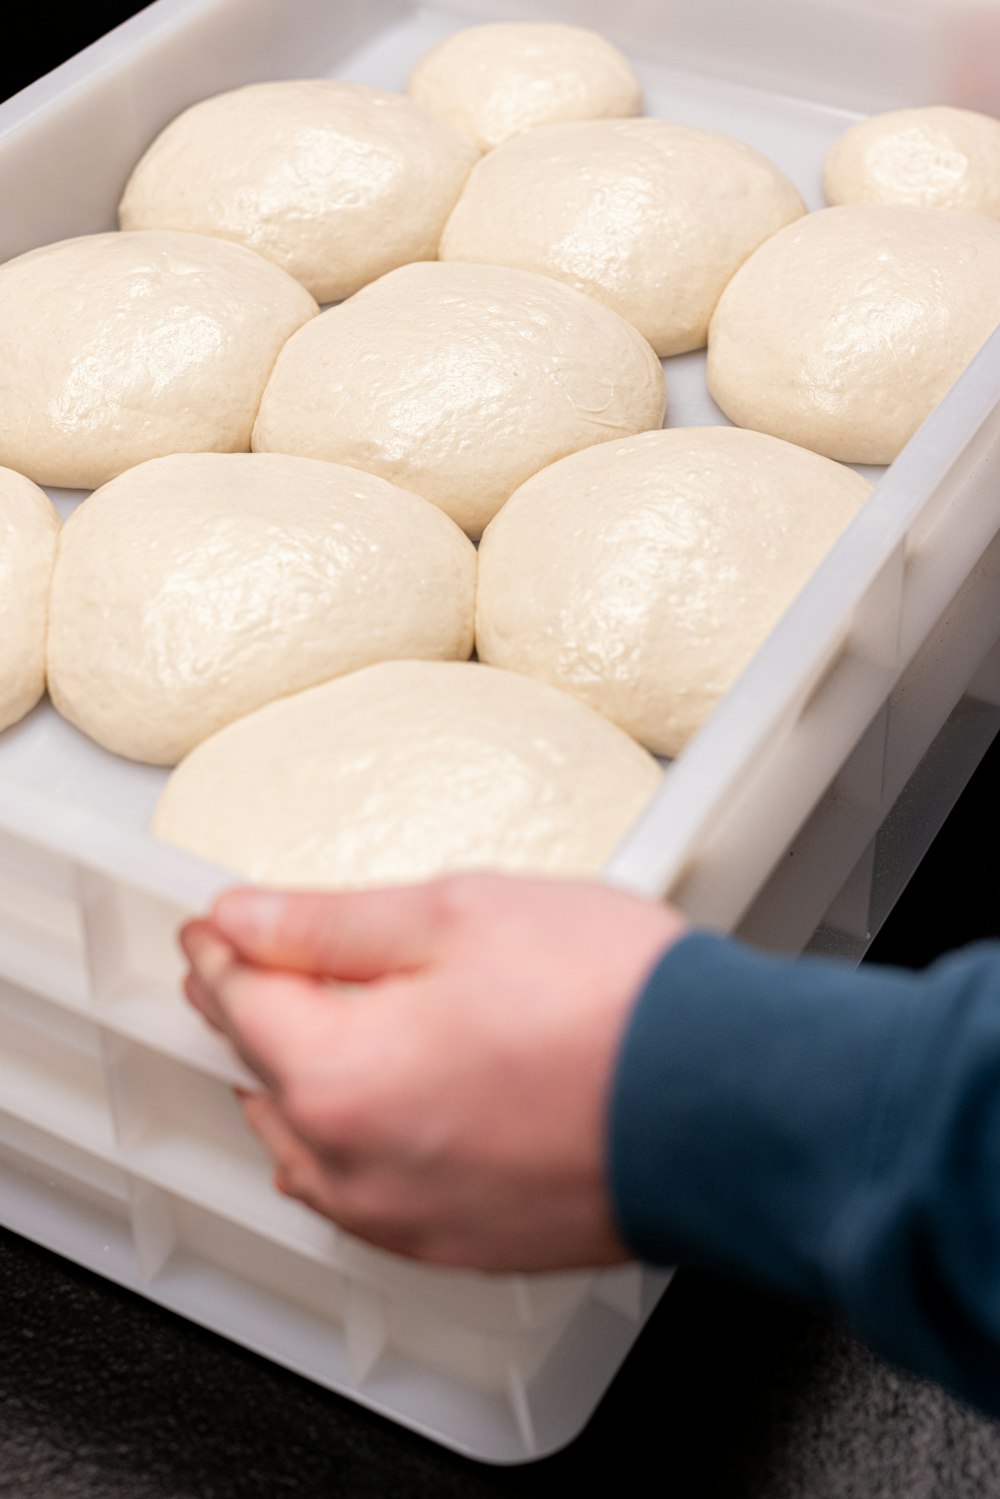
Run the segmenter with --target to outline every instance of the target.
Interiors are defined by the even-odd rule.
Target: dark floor
[[[887,1370],[826,1319],[695,1273],[680,1276],[585,1434],[565,1453],[531,1467],[503,1470],[472,1465],[18,1241],[0,1242],[0,1282],[5,1322],[0,1380],[0,1497],[18,1499],[288,1499],[527,1496],[576,1495],[590,1478],[599,1491],[714,1499],[980,1499],[1000,1489],[1000,1429],[959,1408],[939,1392]]]

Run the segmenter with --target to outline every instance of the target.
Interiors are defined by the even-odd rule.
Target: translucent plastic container
[[[553,1450],[576,1434],[615,1373],[668,1279],[632,1266],[611,1273],[499,1278],[420,1268],[360,1245],[271,1189],[267,1164],[238,1117],[229,1087],[245,1075],[179,998],[175,927],[228,882],[224,873],[151,841],[145,830],[164,773],[106,755],[44,706],[0,739],[0,1218],[7,1226],[435,1439],[484,1460],[515,1463]],[[860,956],[1000,725],[1000,338],[994,339],[912,443],[683,759],[606,871],[620,885],[678,899],[693,916],[786,952],[812,947]],[[49,240],[109,228],[128,169],[163,124],[194,99],[252,79],[327,73],[396,88],[428,45],[469,19],[532,15],[597,25],[633,52],[652,113],[737,134],[772,156],[819,207],[821,157],[855,111],[896,105],[993,87],[989,73],[967,61],[988,6],[888,0],[867,7],[810,0],[674,0],[674,4],[454,4],[447,13],[390,0],[162,0],[0,109],[0,259]],[[668,362],[672,425],[722,420],[705,392],[702,355]]]

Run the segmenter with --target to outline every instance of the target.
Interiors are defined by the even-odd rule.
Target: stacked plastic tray
[[[634,1267],[604,1274],[501,1278],[427,1269],[369,1249],[272,1191],[267,1162],[243,1127],[230,1092],[241,1070],[179,999],[175,927],[227,883],[224,874],[154,843],[144,831],[163,773],[107,756],[44,706],[0,740],[0,1222],[434,1438],[481,1458],[509,1463],[550,1451],[575,1435],[610,1381],[667,1280]],[[650,894],[672,894],[697,918],[789,952],[812,947],[860,956],[1000,725],[1000,340],[995,338],[908,449],[684,758],[608,867],[608,878]],[[0,257],[47,241],[109,227],[129,167],[163,124],[194,99],[255,78],[330,73],[398,89],[420,52],[463,21],[512,13],[468,3],[447,14],[384,0],[315,4],[289,0],[163,0],[0,109]],[[817,0],[677,0],[672,8],[625,2],[614,10],[552,2],[519,6],[516,13],[595,24],[632,48],[654,114],[730,132],[765,150],[818,206],[821,156],[855,109],[921,99],[937,47],[921,6],[842,7]],[[722,420],[705,393],[702,355],[668,363],[672,426]],[[80,497],[56,495],[64,512]]]

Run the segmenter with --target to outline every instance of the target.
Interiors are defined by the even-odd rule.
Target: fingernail
[[[257,940],[266,935],[278,925],[284,910],[284,896],[277,892],[250,889],[225,892],[216,902],[213,912],[213,920],[219,932],[237,945],[247,941]]]
[[[190,958],[205,936],[205,922],[199,918],[187,922],[181,927],[178,933],[178,942],[183,952]]]

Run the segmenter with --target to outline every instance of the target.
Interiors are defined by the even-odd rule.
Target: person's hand
[[[244,1097],[245,1116],[276,1161],[276,1185],[353,1233],[393,1251],[431,1262],[510,1272],[614,1263],[627,1257],[613,1221],[606,1179],[606,1118],[612,1070],[629,1011],[649,971],[687,925],[676,910],[598,885],[471,874],[408,888],[344,894],[285,894],[240,889],[221,896],[209,920],[187,924],[181,940],[191,965],[185,992],[202,1014],[228,1037],[267,1090]]]

